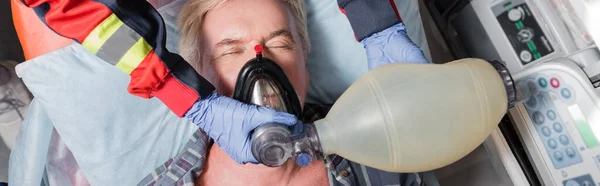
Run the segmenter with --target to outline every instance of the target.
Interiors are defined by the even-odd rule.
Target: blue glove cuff
[[[371,42],[375,42],[372,40],[382,40],[381,37],[386,37],[397,36],[409,38],[408,33],[407,35],[406,27],[404,23],[399,23],[383,30],[379,32],[373,34],[368,37],[367,37],[360,41],[362,45],[366,47],[367,43]]]
[[[403,23],[399,23],[388,28],[380,32],[374,34],[361,41],[367,52],[368,62],[369,69],[373,69],[385,64],[398,63],[411,63],[426,64],[430,62],[425,58],[423,53],[419,47],[411,41],[407,34],[405,25]]]

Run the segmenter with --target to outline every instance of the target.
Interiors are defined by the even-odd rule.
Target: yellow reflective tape
[[[129,74],[141,63],[150,52],[153,48],[142,38],[140,38],[127,52],[119,61],[116,65],[117,68],[126,73]]]
[[[82,46],[95,55],[101,47],[124,23],[113,13],[97,26],[90,33],[85,39],[82,44]]]

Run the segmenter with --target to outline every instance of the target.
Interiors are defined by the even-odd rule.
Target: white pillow
[[[61,137],[65,145],[70,149],[84,174],[91,185],[135,185],[159,166],[182,151],[185,144],[198,128],[187,119],[178,117],[173,113],[157,98],[145,99],[127,93],[130,77],[86,50],[80,44],[73,44],[17,65],[17,73],[34,96],[34,104],[29,108],[11,158],[11,184],[22,185],[34,178],[20,177],[40,173],[28,166],[29,161],[45,160],[49,138],[39,138],[44,136],[49,137],[53,126]],[[39,184],[41,180],[34,180]]]

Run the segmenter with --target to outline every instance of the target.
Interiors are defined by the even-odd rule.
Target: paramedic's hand
[[[429,63],[420,48],[410,40],[407,34],[406,29],[402,22],[380,32],[374,34],[361,41],[366,50],[369,70],[373,69],[385,64],[398,63]]]
[[[291,114],[264,107],[254,105],[246,104],[228,97],[213,93],[209,97],[202,99],[195,103],[191,109],[184,116],[189,119],[195,124],[203,130],[223,149],[239,164],[250,163],[258,163],[251,151],[251,137],[250,132],[254,129],[261,125],[273,122],[289,126],[291,126],[297,123],[297,118]]]

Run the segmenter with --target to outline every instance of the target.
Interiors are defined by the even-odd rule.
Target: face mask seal
[[[258,45],[254,48],[257,54],[255,58],[247,62],[239,73],[234,93],[233,98],[244,102],[269,107],[287,112],[293,114],[299,119],[302,113],[301,104],[295,90],[282,69],[274,61],[262,57],[262,46]],[[292,135],[289,129],[281,125],[274,123],[269,123],[255,129],[251,138],[251,148],[253,156],[261,163],[267,166],[274,167],[282,165],[290,158],[295,159],[297,164],[303,167],[309,165],[313,158],[322,159],[323,156],[315,129],[309,125],[305,126],[304,131],[298,134]]]
[[[272,108],[293,114],[297,117],[300,118],[302,112],[301,108],[301,104],[297,95],[291,83],[281,68],[273,61],[267,58],[262,58],[262,46],[258,45],[255,48],[257,53],[256,57],[247,62],[243,67],[238,75],[234,92],[233,98],[243,102]]]

